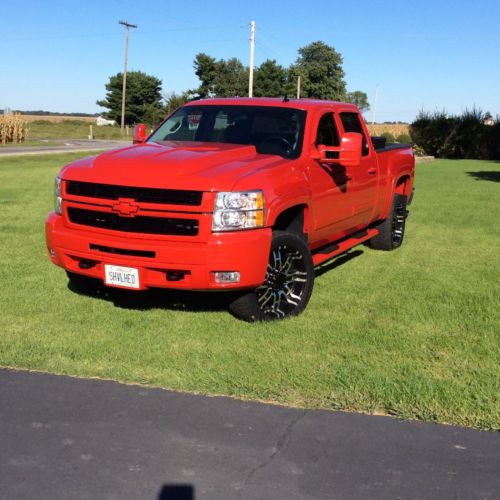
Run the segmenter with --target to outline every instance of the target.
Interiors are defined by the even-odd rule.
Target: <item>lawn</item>
[[[55,122],[41,119],[29,122],[28,127],[28,133],[27,140],[31,141],[43,139],[87,139],[90,131],[90,125],[92,125],[94,139],[117,140],[124,138],[121,133],[120,126],[103,126],[99,127],[94,123],[92,124],[87,121],[79,120],[66,120],[59,122]]]
[[[84,155],[78,154],[0,158],[0,199],[2,207],[0,260],[1,306],[0,366],[113,379],[205,394],[220,394],[303,407],[367,412],[488,429],[499,429],[500,233],[500,163],[440,160],[417,166],[416,194],[408,223],[405,245],[395,252],[377,252],[362,246],[319,270],[311,302],[303,315],[282,322],[248,325],[229,316],[219,296],[197,294],[143,293],[138,295],[102,290],[86,295],[69,290],[64,271],[52,265],[46,255],[43,222],[52,205],[53,178],[62,164]]]

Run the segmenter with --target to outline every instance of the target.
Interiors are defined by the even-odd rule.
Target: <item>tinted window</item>
[[[149,141],[178,141],[215,142],[237,144],[254,145],[259,153],[280,155],[289,158],[297,158],[301,153],[306,112],[301,110],[287,108],[260,106],[225,106],[212,105],[208,106],[188,106],[181,108],[165,121],[151,137]]]
[[[341,121],[345,132],[354,132],[362,134],[363,138],[363,156],[368,155],[369,151],[367,140],[364,133],[360,120],[358,113],[340,113]]]
[[[339,146],[340,144],[338,133],[334,120],[333,113],[325,113],[321,118],[318,127],[315,144],[317,146],[320,144],[327,146]]]

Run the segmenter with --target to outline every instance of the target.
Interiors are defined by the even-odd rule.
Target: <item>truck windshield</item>
[[[302,110],[288,108],[260,106],[199,105],[201,106],[186,106],[178,110],[159,127],[150,138],[148,142],[180,141],[199,142],[212,142],[250,145],[254,145],[258,153],[276,155],[288,158],[297,158],[301,153],[306,112]]]

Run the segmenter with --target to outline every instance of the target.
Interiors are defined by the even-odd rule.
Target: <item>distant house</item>
[[[483,124],[489,126],[491,126],[495,125],[495,121],[489,112],[487,112],[484,119]]]
[[[109,120],[100,116],[96,118],[96,125],[99,126],[111,126],[116,125],[116,121],[114,120]]]

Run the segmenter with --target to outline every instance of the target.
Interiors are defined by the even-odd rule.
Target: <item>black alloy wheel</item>
[[[304,240],[298,235],[281,231],[274,231],[265,280],[263,284],[255,290],[239,297],[230,304],[230,310],[236,317],[248,321],[276,320],[300,314],[306,307],[312,292],[314,281],[314,268],[310,252]]]
[[[389,251],[397,248],[402,245],[404,237],[406,223],[406,219],[408,214],[407,209],[407,200],[406,196],[397,193],[394,197],[390,215],[387,219],[380,223],[377,227],[379,233],[368,241],[367,245],[373,249]]]

